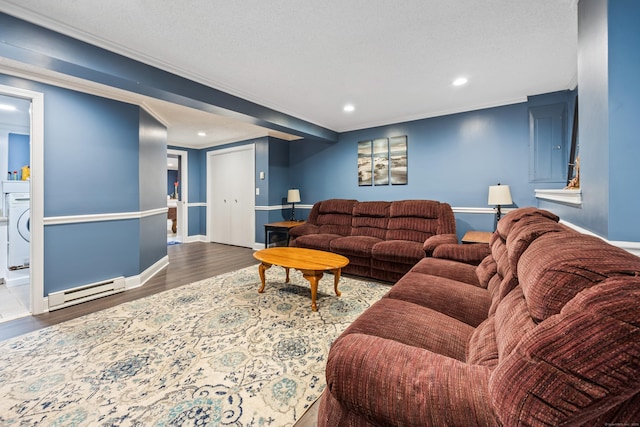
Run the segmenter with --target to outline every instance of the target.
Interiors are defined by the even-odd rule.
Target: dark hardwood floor
[[[168,246],[169,265],[157,274],[141,287],[91,301],[35,316],[30,316],[6,322],[0,324],[0,341],[62,322],[123,303],[214,276],[253,265],[257,265],[258,261],[253,258],[253,249],[213,243],[194,242],[185,244],[172,245]]]

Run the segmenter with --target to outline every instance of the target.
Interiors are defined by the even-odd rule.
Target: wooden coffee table
[[[254,257],[262,263],[259,266],[259,273],[261,281],[261,286],[258,292],[263,293],[265,286],[265,271],[273,265],[284,267],[287,275],[285,283],[289,283],[289,269],[293,268],[300,271],[305,279],[309,281],[311,289],[312,307],[312,311],[317,311],[316,299],[317,295],[318,282],[323,276],[323,271],[331,271],[334,275],[334,288],[337,296],[341,295],[338,289],[338,284],[340,277],[342,268],[346,266],[349,262],[348,258],[341,255],[323,251],[310,249],[290,247],[276,247],[260,250],[254,253]]]

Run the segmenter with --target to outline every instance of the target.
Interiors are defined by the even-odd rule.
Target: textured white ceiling
[[[280,0],[184,0],[180,1],[142,0],[0,0],[0,10],[38,24],[336,131],[344,131],[523,101],[526,96],[573,88],[576,82],[577,62],[577,0],[326,0],[322,1]],[[458,76],[466,76],[470,81],[465,87],[452,87],[451,82]],[[353,103],[357,110],[347,114],[341,110],[345,103]],[[222,134],[234,125],[213,126]],[[185,132],[190,133],[194,125],[185,126]]]

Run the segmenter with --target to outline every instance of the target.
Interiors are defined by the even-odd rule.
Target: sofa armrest
[[[310,234],[317,234],[320,228],[316,225],[311,223],[304,223],[304,224],[294,227],[289,230],[289,235],[291,239],[305,235]]]
[[[450,425],[469,425],[469,420],[475,420],[474,424],[490,426],[499,424],[492,407],[491,398],[488,393],[489,369],[483,366],[466,364],[458,360],[391,340],[363,334],[349,334],[340,338],[333,345],[327,362],[326,375],[328,392],[343,406],[365,418],[375,425],[396,425],[420,427]]]
[[[473,265],[478,265],[486,256],[490,254],[490,249],[489,244],[479,243],[477,244],[444,244],[437,247],[433,252],[432,257],[446,259]]]
[[[431,256],[436,248],[440,245],[445,244],[458,244],[457,236],[454,234],[437,234],[426,239],[423,245],[423,248],[427,256]]]

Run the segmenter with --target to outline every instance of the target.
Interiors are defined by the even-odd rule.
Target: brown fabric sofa
[[[510,212],[499,223],[490,243],[491,253],[478,266],[437,258],[424,258],[394,285],[386,296],[366,310],[332,345],[326,367],[327,386],[320,401],[318,425],[322,427],[351,426],[529,426],[632,425],[640,420],[640,258],[594,237],[577,233],[558,223],[554,214],[531,207]]]
[[[454,214],[449,204],[428,200],[376,201],[361,202],[344,199],[330,199],[315,203],[305,224],[294,228],[290,232],[290,246],[323,250],[345,255],[351,262],[342,272],[388,281],[396,281],[421,259],[432,254],[439,245],[446,243],[457,243]]]

